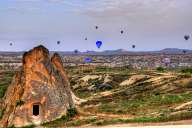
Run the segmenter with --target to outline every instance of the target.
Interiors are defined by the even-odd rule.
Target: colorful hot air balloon
[[[97,48],[100,48],[102,45],[102,41],[97,41],[96,44]]]

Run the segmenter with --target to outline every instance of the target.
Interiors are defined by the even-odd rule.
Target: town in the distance
[[[70,52],[58,52],[62,57],[62,59],[64,66],[74,67],[77,66],[85,66],[98,67],[96,66],[104,67],[108,67],[112,68],[117,67],[124,67],[132,69],[155,69],[159,67],[161,67],[171,69],[180,69],[190,67],[192,66],[192,50],[181,49],[171,48],[167,48],[159,51],[137,52],[130,52],[122,49],[105,51],[99,52],[94,51],[80,52],[75,50]],[[0,69],[7,70],[16,69],[22,65],[22,56],[24,52],[0,52]],[[86,59],[90,59],[87,62]]]

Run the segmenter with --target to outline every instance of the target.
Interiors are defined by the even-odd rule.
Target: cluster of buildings
[[[136,55],[133,54],[129,55],[63,55],[62,57],[64,66],[84,66],[88,65],[95,66],[114,67],[124,67],[126,66],[131,68],[140,69],[148,69],[160,67],[174,68],[191,67],[192,67],[192,54],[134,54]],[[0,70],[7,69],[16,69],[22,65],[22,56],[0,55]],[[86,57],[90,57],[92,61],[88,63],[84,61]]]
[[[117,67],[123,67],[125,66],[134,68],[138,69],[147,68],[147,69],[161,67],[173,68],[192,67],[192,54],[151,54],[147,54],[143,55],[142,54],[138,55],[101,55],[89,56],[90,57],[92,58],[92,62],[88,63],[86,63],[84,62],[84,58],[88,56],[86,56],[64,56],[63,59],[64,65],[69,66],[88,65],[98,66]]]

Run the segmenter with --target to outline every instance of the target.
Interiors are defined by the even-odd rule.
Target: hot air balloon
[[[77,54],[78,52],[77,48],[76,50],[75,48],[74,53]]]
[[[100,48],[102,45],[102,41],[97,41],[96,44],[97,48]]]
[[[85,63],[91,63],[92,62],[92,58],[88,57],[87,56],[84,60]]]
[[[183,52],[185,55],[187,51],[185,50],[183,50]]]
[[[61,42],[59,41],[57,41],[58,46]]]
[[[135,48],[137,46],[133,45],[132,44],[132,48]]]
[[[95,26],[95,29],[98,29],[98,26]]]
[[[189,35],[185,35],[184,38],[185,40],[189,40],[190,36]]]
[[[125,32],[122,30],[119,32],[122,34]]]
[[[164,58],[163,61],[166,66],[167,66],[171,63],[171,59],[169,58]]]

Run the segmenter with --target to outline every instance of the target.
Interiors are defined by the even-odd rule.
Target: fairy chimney
[[[0,122],[0,127],[5,127],[15,125],[13,126],[20,127],[34,124],[36,125],[54,120],[62,116],[67,114],[67,110],[75,107],[73,98],[74,96],[70,88],[70,85],[64,70],[60,56],[56,52],[50,59],[49,55],[49,51],[45,47],[40,45],[41,46],[36,47],[23,55],[23,65],[20,71],[18,71],[14,77],[12,82],[5,94],[3,107],[5,111],[2,119]]]

